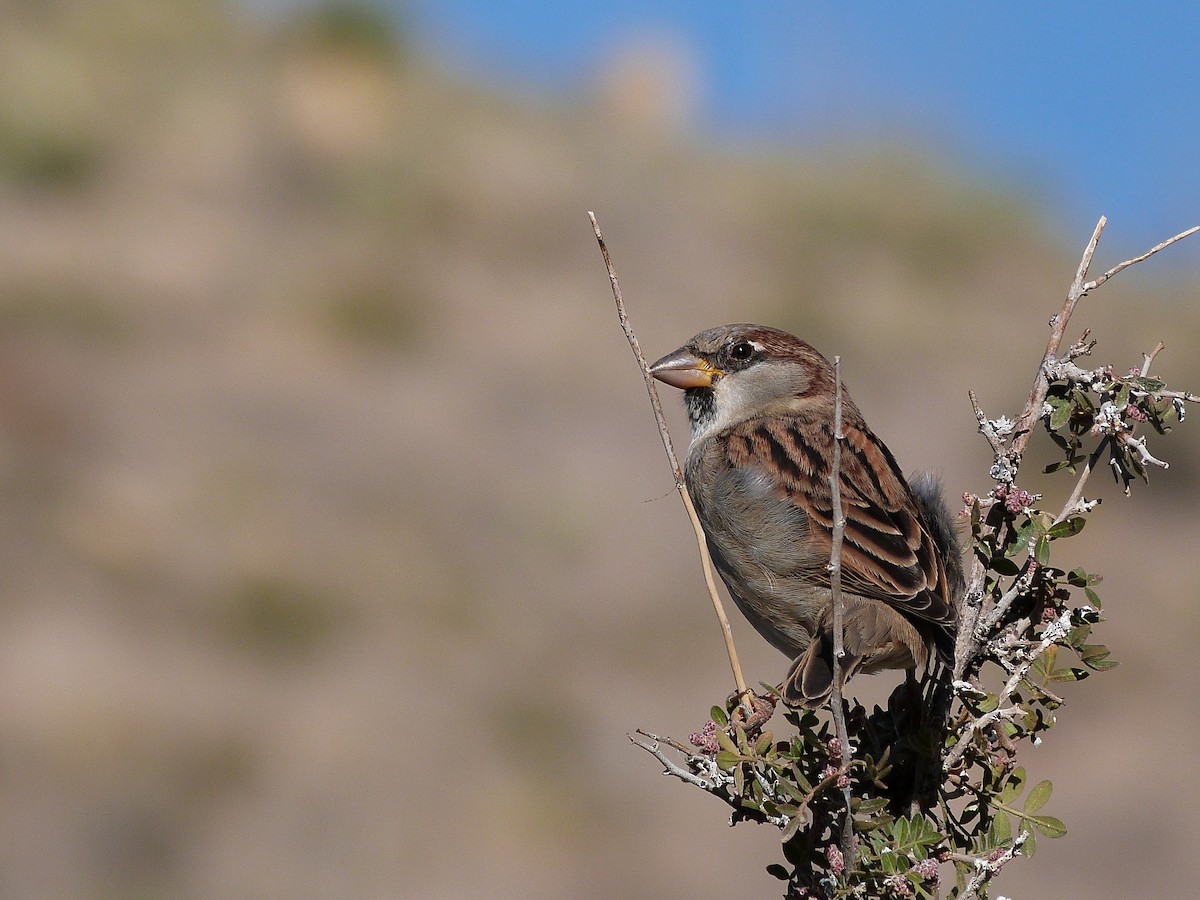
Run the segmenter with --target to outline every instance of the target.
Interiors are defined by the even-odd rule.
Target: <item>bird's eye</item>
[[[730,351],[730,356],[733,360],[742,361],[749,360],[753,355],[755,347],[750,342],[742,341],[733,345]]]

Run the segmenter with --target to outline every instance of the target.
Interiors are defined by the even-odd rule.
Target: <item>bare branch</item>
[[[834,516],[831,555],[829,566],[831,588],[833,641],[831,709],[837,735],[842,748],[843,760],[851,759],[851,750],[846,722],[842,686],[842,671],[844,655],[844,605],[841,586],[841,553],[846,520],[841,498],[840,481],[841,452],[844,439],[842,416],[842,386],[840,374],[840,356],[834,356],[835,393],[834,416],[834,443],[830,479],[830,484]],[[842,849],[847,865],[852,867],[855,850],[850,788],[848,783],[842,791],[846,807],[842,830]]]
[[[1000,622],[1015,599],[1030,588],[1035,570],[1032,555],[1028,556],[1020,573],[1007,591],[1003,594],[983,620],[975,625],[975,636],[978,641],[986,641],[991,632]]]
[[[1025,407],[1017,422],[1016,432],[1009,454],[1016,469],[1032,435],[1033,424],[1039,419],[1049,385],[1046,369],[1048,363],[1056,358],[1068,323],[1077,303],[1086,293],[1084,282],[1099,240],[1107,221],[1106,217],[1101,216],[1086,246],[1076,273],[1060,312],[1050,320],[1051,333]]]
[[[1160,340],[1148,354],[1144,354],[1143,363],[1140,369],[1140,375],[1145,378],[1148,375],[1150,367],[1156,357],[1164,349],[1165,344]]]
[[[1131,388],[1131,396],[1137,397],[1146,396],[1154,400],[1169,399],[1189,402],[1194,403],[1200,403],[1200,396],[1188,391],[1171,391],[1167,390],[1153,391],[1147,391],[1136,388]]]
[[[1004,456],[1004,441],[998,431],[995,423],[987,419],[978,402],[977,396],[973,390],[969,390],[968,394],[978,425],[978,431],[984,436],[996,457]]]
[[[958,605],[958,632],[955,643],[953,674],[953,679],[961,679],[977,653],[980,643],[975,637],[976,623],[981,612],[984,597],[985,567],[979,555],[973,553],[970,572],[966,589]]]
[[[1040,639],[1035,643],[1031,643],[1019,651],[1023,659],[1011,665],[1009,678],[997,696],[997,708],[972,720],[960,738],[943,760],[943,771],[949,772],[964,754],[975,734],[996,720],[1010,717],[1022,713],[1021,707],[1010,705],[1012,696],[1022,680],[1026,678],[1035,661],[1053,644],[1063,639],[1070,627],[1071,611],[1065,611],[1044,628]],[[1021,622],[1023,627],[1028,627],[1028,619]]]
[[[1083,488],[1089,477],[1106,448],[1109,446],[1110,436],[1105,435],[1098,446],[1087,459],[1071,494],[1052,524],[1058,524],[1077,511],[1082,497]]]
[[[594,213],[589,211],[588,215],[607,269],[620,323],[641,370],[664,448],[672,468],[676,487],[692,525],[700,554],[705,582],[722,632],[739,699],[745,705],[748,712],[754,713],[748,698],[748,690],[740,667],[730,624],[716,586],[706,538],[687,489],[681,467],[675,454],[653,377],[627,316],[617,275]]]
[[[1091,329],[1086,327],[1081,336],[1067,351],[1064,357],[1065,361],[1072,361],[1082,356],[1090,355],[1098,342],[1094,340],[1089,340]]]
[[[1124,261],[1113,267],[1094,280],[1083,285],[1083,292],[1086,293],[1098,287],[1110,278],[1129,267],[1145,260],[1172,244],[1200,231],[1200,225],[1190,228],[1156,245],[1141,255]]]
[[[970,721],[962,735],[948,754],[943,763],[943,770],[947,772],[951,771],[964,754],[976,734],[993,723],[1002,719],[1015,717],[1024,714],[1023,710],[1015,706],[999,707]]]
[[[1130,433],[1123,433],[1119,435],[1119,442],[1126,448],[1138,456],[1140,463],[1152,465],[1165,469],[1169,468],[1170,464],[1151,455],[1145,445],[1145,436],[1135,438]]]
[[[717,793],[716,786],[697,775],[681,767],[661,749],[660,744],[664,740],[657,736],[639,731],[638,734],[647,738],[652,742],[646,743],[641,741],[632,735],[626,734],[631,743],[647,751],[657,758],[664,767],[663,774],[670,775],[711,793]]]

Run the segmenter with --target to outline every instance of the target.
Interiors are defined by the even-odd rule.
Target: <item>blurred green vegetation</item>
[[[306,654],[318,649],[332,638],[343,615],[334,598],[314,592],[308,585],[294,581],[286,576],[250,575],[240,582],[226,600],[220,619],[220,632],[224,638],[243,643],[252,650],[274,657],[292,657]]]

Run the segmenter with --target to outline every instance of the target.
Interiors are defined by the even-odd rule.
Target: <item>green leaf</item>
[[[1026,771],[1023,766],[1018,766],[1012,771],[1007,782],[1004,786],[1000,793],[999,798],[1003,803],[1010,803],[1018,797],[1023,791],[1026,781]]]
[[[726,751],[736,755],[741,756],[739,750],[726,730],[722,728],[718,728],[715,733],[716,740],[721,748]]]
[[[887,798],[881,797],[868,799],[864,798],[854,798],[852,801],[852,807],[853,811],[860,814],[867,815],[877,812],[887,806],[888,802]]]
[[[811,821],[811,812],[806,807],[802,814],[794,816],[788,821],[781,834],[781,843],[786,844],[792,840],[800,829]]]
[[[1005,555],[1011,557],[1025,550],[1028,546],[1035,533],[1036,523],[1032,520],[1027,520],[1026,523],[1019,527],[1012,539],[1012,544],[1007,547],[1005,551]]]
[[[1071,416],[1073,409],[1070,403],[1063,401],[1050,401],[1053,407],[1049,419],[1049,426],[1051,430],[1057,431],[1066,425]]]
[[[800,791],[806,792],[797,797],[798,800],[803,800],[806,793],[813,791],[813,786],[797,765],[793,764],[791,767],[791,779],[781,779],[781,783],[794,783]]]
[[[975,706],[979,713],[987,713],[992,711],[999,706],[999,699],[997,695],[989,693],[977,702]]]
[[[1069,584],[1078,587],[1085,587],[1097,582],[1099,579],[1095,576],[1090,576],[1082,567],[1078,567],[1069,572],[1067,578]]]
[[[1066,537],[1070,537],[1079,534],[1084,528],[1086,521],[1082,516],[1073,516],[1053,526],[1048,530],[1047,535],[1052,539],[1056,539]]]
[[[1067,830],[1065,825],[1060,819],[1050,816],[1033,816],[1028,819],[1040,833],[1049,838],[1058,838],[1064,836]]]
[[[853,826],[855,831],[863,834],[876,832],[880,829],[888,826],[894,819],[886,813],[880,816],[864,820],[854,820]]]
[[[742,757],[738,753],[726,750],[723,750],[717,753],[715,760],[718,767],[724,771],[728,771],[732,769],[742,761]]]
[[[1164,381],[1156,378],[1145,376],[1139,376],[1134,380],[1139,387],[1144,390],[1150,392],[1155,392],[1163,390],[1166,385]]]
[[[1079,647],[1078,653],[1082,661],[1086,664],[1106,659],[1110,655],[1111,651],[1106,645],[1097,644],[1085,645]],[[1079,626],[1082,628],[1087,626]]]
[[[1049,562],[1050,556],[1050,551],[1049,540],[1045,535],[1038,538],[1035,544],[1034,553],[1036,561],[1041,565],[1045,565]]]
[[[781,791],[799,803],[803,803],[807,798],[807,793],[811,786],[802,790],[794,784],[791,779],[785,776],[781,776],[778,781],[777,786]]]
[[[766,871],[771,875],[782,881],[788,881],[790,877],[785,867],[777,863],[773,863],[766,866]]]
[[[989,563],[988,567],[997,574],[1003,576],[1014,576],[1018,575],[1020,571],[1020,567],[1010,559],[1002,556],[992,557]],[[1023,549],[1019,544],[1012,552],[1016,553]]]
[[[1077,651],[1082,653],[1088,646],[1102,646],[1100,645],[1088,645],[1084,642],[1090,637],[1091,631],[1091,625],[1085,622],[1070,629],[1064,639],[1065,643]]]
[[[758,778],[753,778],[750,782],[751,794],[756,804],[761,808],[766,801],[763,786],[761,782]]]
[[[991,827],[989,831],[989,842],[993,848],[1005,845],[1011,841],[1012,837],[1011,821],[1006,813],[998,811],[993,818]]]
[[[751,750],[746,732],[740,724],[735,727],[736,744],[737,748],[744,754],[749,755]]]
[[[725,727],[728,723],[728,719],[725,711],[720,706],[713,706],[710,712],[710,716],[713,722],[720,727]]]
[[[1027,814],[1032,814],[1045,805],[1052,793],[1052,783],[1048,780],[1043,780],[1034,786],[1030,791],[1026,799],[1024,810]]]
[[[1078,387],[1071,391],[1070,398],[1079,408],[1081,413],[1091,413],[1095,412],[1097,408],[1095,403],[1091,397],[1085,389]],[[1088,423],[1089,430],[1092,423]]]

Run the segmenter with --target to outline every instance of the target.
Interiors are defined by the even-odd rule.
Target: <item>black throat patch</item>
[[[693,434],[699,433],[716,416],[714,391],[710,388],[691,388],[684,391],[684,399],[689,421]]]

